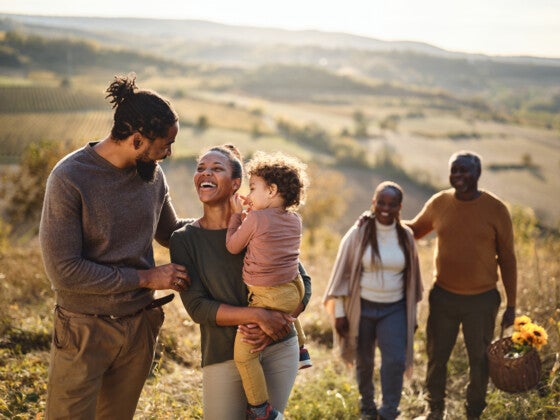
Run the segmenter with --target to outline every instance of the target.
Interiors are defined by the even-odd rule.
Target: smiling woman
[[[234,146],[228,145],[211,148],[199,157],[193,180],[199,198],[203,205],[203,216],[192,224],[175,232],[171,240],[171,261],[186,266],[192,281],[191,287],[180,296],[192,320],[200,324],[203,377],[203,395],[204,417],[210,420],[227,418],[240,420],[246,418],[247,401],[239,373],[234,362],[234,342],[238,329],[245,332],[245,336],[255,348],[264,348],[260,354],[271,404],[280,412],[284,411],[298,370],[298,343],[292,328],[293,317],[283,312],[255,307],[247,307],[247,290],[242,277],[244,253],[232,254],[226,249],[226,238],[228,223],[233,212],[231,198],[241,185],[242,177],[242,166],[239,153]],[[305,288],[302,305],[306,305],[311,295],[310,280],[300,264],[299,269]],[[277,340],[266,346],[271,341],[269,336]],[[248,324],[253,324],[252,328],[243,327]]]
[[[421,300],[422,286],[417,251],[411,231],[400,222],[399,217],[403,196],[400,186],[392,182],[383,182],[376,188],[373,198],[371,211],[365,213],[347,233],[342,240],[325,295],[324,301],[334,323],[334,338],[343,360],[349,363],[356,363],[356,375],[361,396],[360,407],[362,419],[395,419],[399,414],[399,406],[405,370],[411,370],[413,359],[413,336],[416,325],[417,303]],[[373,377],[374,361],[374,347],[376,343],[381,352],[381,367],[380,372],[383,397],[381,408],[375,405]]]

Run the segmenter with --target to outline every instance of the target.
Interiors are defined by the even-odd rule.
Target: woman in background
[[[373,197],[371,210],[363,215],[349,230],[342,239],[324,299],[327,309],[334,318],[334,335],[343,359],[350,364],[356,363],[356,376],[361,397],[360,408],[362,419],[395,419],[399,414],[399,406],[405,370],[412,368],[413,356],[413,336],[416,326],[416,309],[422,295],[422,285],[417,252],[411,230],[400,222],[403,193],[400,185],[390,182],[382,182],[376,189]],[[382,403],[379,409],[375,405],[373,378],[375,344],[381,351],[381,370]]]

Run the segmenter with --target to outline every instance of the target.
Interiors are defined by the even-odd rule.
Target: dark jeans
[[[469,383],[467,389],[466,401],[467,413],[477,416],[485,409],[488,380],[488,371],[486,350],[493,338],[496,316],[501,300],[499,293],[496,289],[478,295],[458,295],[434,286],[430,292],[429,299],[430,308],[427,326],[427,342],[428,364],[426,380],[428,395],[427,399],[432,409],[444,407],[447,370],[447,364],[455,344],[461,325],[469,361]]]
[[[376,341],[381,353],[381,366],[380,371],[382,394],[382,405],[377,412],[387,419],[394,419],[399,415],[398,407],[400,402],[403,383],[403,376],[405,368],[406,350],[406,305],[404,300],[393,303],[377,303],[361,299],[361,316],[359,329],[356,368],[356,373],[361,399],[361,411],[367,413],[375,412],[373,375],[375,346]]]

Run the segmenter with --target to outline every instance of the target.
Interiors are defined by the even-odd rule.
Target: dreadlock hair
[[[373,262],[383,263],[382,262],[380,257],[374,211],[370,211],[364,216],[365,226],[365,230],[362,247],[364,250],[367,245],[371,245]],[[399,245],[403,252],[405,259],[405,265],[402,272],[405,275],[410,265],[409,257],[410,247],[406,230],[401,223],[400,214],[395,217],[396,231]],[[387,189],[391,189],[398,193],[399,203],[402,203],[403,197],[403,190],[398,184],[390,181],[384,181],[378,185],[374,193],[373,199],[375,201],[378,194]]]
[[[253,157],[247,164],[247,173],[262,178],[268,186],[275,184],[279,193],[284,200],[283,208],[286,209],[294,210],[305,201],[305,192],[308,182],[306,171],[306,165],[296,158],[279,152],[272,154],[268,154],[260,151],[255,153]]]
[[[126,139],[135,132],[139,132],[143,136],[152,141],[159,137],[165,137],[170,127],[178,121],[178,116],[169,101],[153,91],[145,89],[139,89],[135,84],[136,76],[133,72],[126,76],[115,76],[115,80],[110,84],[106,91],[113,109],[115,109],[113,126],[111,130],[111,137],[117,141]]]

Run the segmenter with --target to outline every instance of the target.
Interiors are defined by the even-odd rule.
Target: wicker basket
[[[514,393],[526,391],[536,386],[540,379],[541,375],[541,362],[537,351],[533,349],[518,358],[505,358],[504,356],[511,350],[513,343],[510,337],[506,337],[497,340],[490,345],[487,350],[489,373],[491,379],[495,386],[499,389],[507,392]]]

